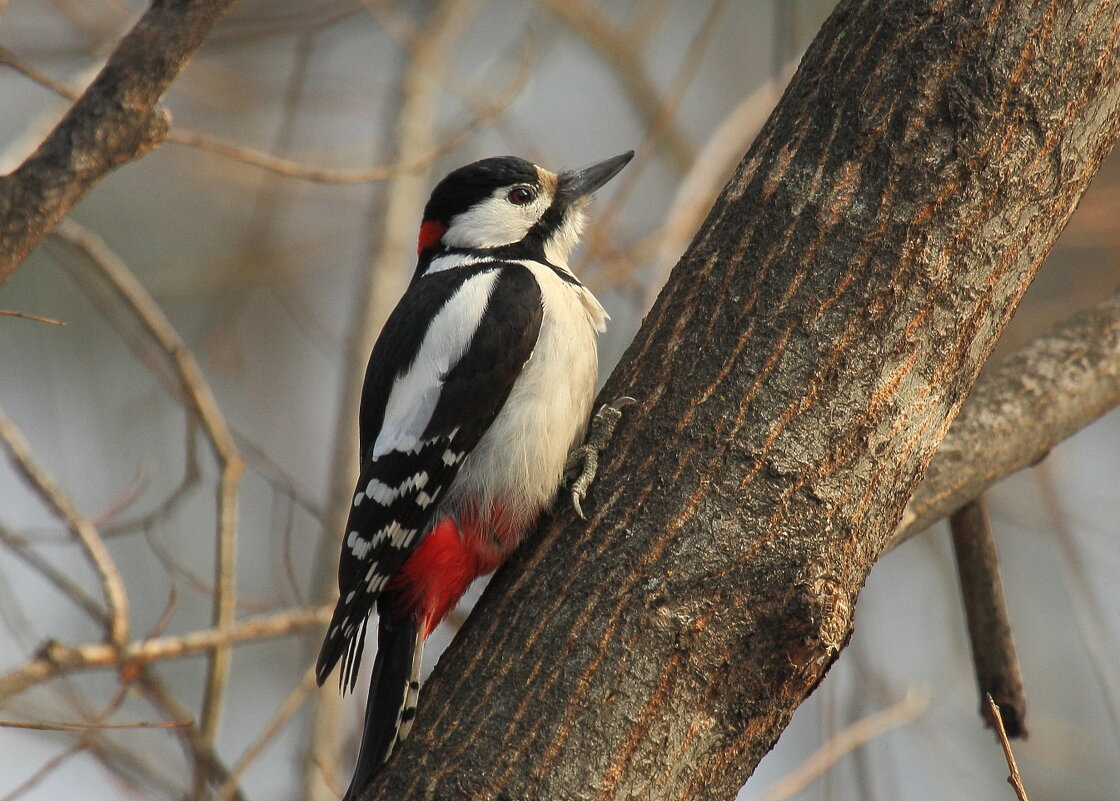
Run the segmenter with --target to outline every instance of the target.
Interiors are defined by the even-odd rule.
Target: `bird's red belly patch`
[[[502,508],[496,508],[483,518],[472,511],[462,514],[457,521],[450,517],[442,518],[425,537],[390,581],[387,590],[395,591],[402,602],[402,612],[417,616],[423,623],[423,634],[426,638],[455,606],[461,596],[476,578],[493,572],[516,546],[519,535],[511,531]]]

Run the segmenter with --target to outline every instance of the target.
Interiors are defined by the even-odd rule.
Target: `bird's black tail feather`
[[[390,756],[396,744],[405,738],[410,730],[417,703],[423,640],[418,623],[410,617],[404,621],[392,621],[383,616],[379,624],[377,653],[372,671],[369,695],[367,702],[363,734],[357,762],[352,779],[343,801],[356,801],[359,794]]]

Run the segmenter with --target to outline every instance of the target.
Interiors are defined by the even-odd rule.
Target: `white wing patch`
[[[432,260],[427,269],[425,270],[424,275],[428,275],[455,268],[468,266],[482,262],[484,259],[478,256],[474,256],[463,254],[453,253],[437,257]]]
[[[452,365],[458,361],[469,346],[485,312],[490,295],[498,278],[498,271],[490,271],[467,279],[443,307],[430,324],[415,360],[406,373],[395,379],[387,403],[382,426],[372,449],[373,459],[394,450],[403,452],[414,451],[423,445],[421,439],[440,397],[444,377]]]
[[[410,546],[419,529],[402,527],[399,522],[393,521],[376,532],[372,537],[366,538],[357,530],[350,531],[347,537],[346,546],[355,558],[363,560],[375,546],[388,542],[394,549],[406,549]],[[416,502],[422,507],[426,507],[438,497],[439,493],[435,492],[430,496],[422,492]],[[374,562],[367,571],[366,582],[370,582],[378,567],[378,563]]]
[[[357,530],[349,532],[346,543],[353,556],[358,559],[363,559],[367,556],[373,545],[372,541],[362,537]]]
[[[400,486],[392,487],[375,478],[370,480],[365,490],[365,495],[383,506],[388,506],[399,496],[413,489],[423,489],[427,484],[429,477],[427,472],[423,471],[407,479]]]

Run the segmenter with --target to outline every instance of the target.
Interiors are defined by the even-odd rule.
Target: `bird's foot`
[[[609,403],[602,406],[591,419],[588,432],[582,445],[575,449],[569,457],[566,469],[567,474],[573,476],[569,484],[573,508],[581,519],[586,519],[581,507],[581,502],[595,478],[599,467],[599,456],[611,442],[618,422],[621,418],[623,407],[636,402],[634,398],[627,396],[622,396]]]

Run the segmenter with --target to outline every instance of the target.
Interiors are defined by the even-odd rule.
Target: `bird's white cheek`
[[[503,196],[489,198],[454,218],[443,238],[444,243],[453,247],[495,247],[521,241],[537,221],[539,214],[536,203],[518,207],[509,203]]]

